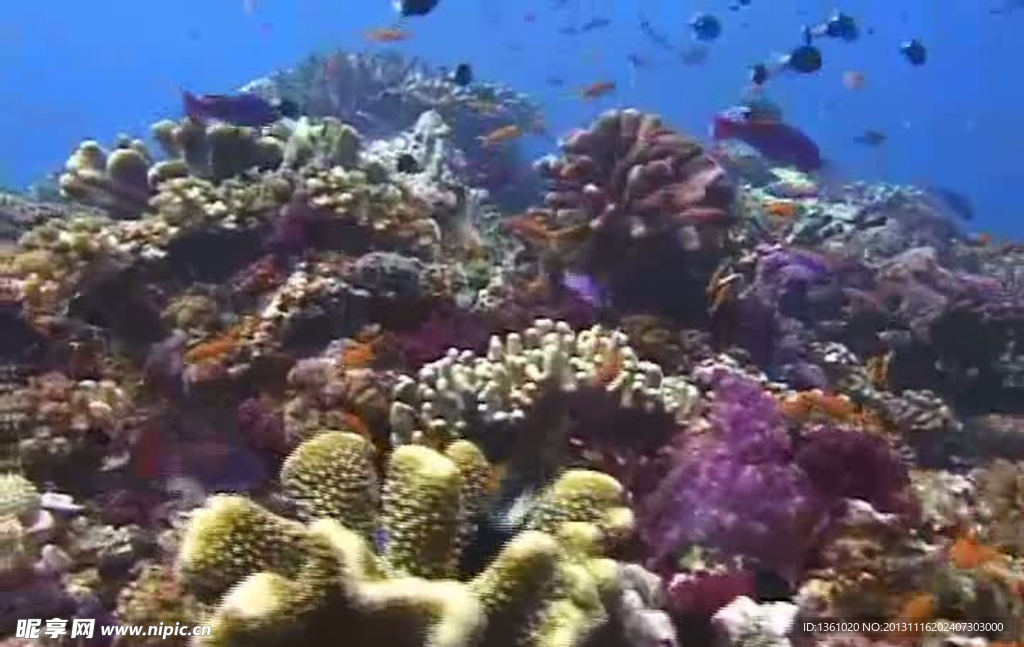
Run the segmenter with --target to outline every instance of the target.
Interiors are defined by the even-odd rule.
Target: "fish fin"
[[[203,121],[202,112],[199,99],[195,94],[182,88],[181,93],[183,109],[185,116],[196,121]]]

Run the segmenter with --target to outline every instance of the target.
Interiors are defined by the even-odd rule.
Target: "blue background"
[[[24,185],[58,169],[80,138],[93,137],[108,143],[117,133],[143,134],[156,119],[180,114],[179,87],[201,92],[225,92],[314,51],[339,46],[356,51],[383,47],[364,40],[366,29],[391,25],[396,17],[388,0],[255,0],[251,15],[240,0],[54,0],[10,1],[0,16],[0,184]],[[783,106],[787,118],[814,137],[845,177],[938,184],[969,195],[979,212],[974,228],[1017,237],[1024,232],[1017,210],[1019,186],[1024,186],[1021,71],[1024,13],[990,16],[985,2],[968,0],[852,0],[840,6],[877,32],[854,44],[824,42],[825,66],[818,76],[783,79],[770,87],[770,96]],[[471,61],[479,78],[502,81],[531,94],[544,104],[550,129],[556,136],[612,106],[633,106],[660,113],[675,124],[703,136],[713,113],[738,99],[746,83],[746,65],[798,45],[801,25],[825,17],[834,6],[820,0],[757,0],[738,13],[727,11],[728,1],[569,0],[561,10],[552,10],[550,0],[444,0],[431,16],[406,22],[414,37],[397,48],[439,65]],[[686,23],[695,10],[711,11],[723,19],[725,30],[704,66],[689,68],[651,44],[638,30],[638,9],[682,47],[691,42]],[[929,47],[930,62],[914,69],[897,53],[900,40],[918,35]],[[601,79],[618,81],[618,95],[588,104],[574,97],[574,90]],[[612,19],[611,28],[577,36],[560,35],[557,28],[580,23],[598,15]],[[866,148],[850,140],[866,128],[887,131],[891,140],[881,149]],[[626,56],[632,53],[661,60],[657,67],[639,70],[633,86]],[[855,93],[844,88],[841,79],[847,69],[866,73],[867,87]],[[541,138],[526,142],[531,155],[547,152],[552,143]],[[566,89],[548,86],[547,76],[565,78]],[[523,20],[527,12],[537,13],[536,23]]]

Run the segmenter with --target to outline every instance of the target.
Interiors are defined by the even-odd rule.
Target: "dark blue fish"
[[[214,120],[232,124],[237,126],[260,127],[273,123],[284,117],[297,117],[298,109],[294,103],[286,101],[274,103],[254,93],[240,93],[232,95],[196,95],[187,91],[182,91],[183,110],[187,116],[198,121]]]
[[[923,66],[927,61],[928,54],[926,46],[917,38],[913,38],[901,44],[900,49],[901,54],[914,66]]]
[[[428,14],[436,8],[440,0],[394,0],[393,5],[396,11],[403,17],[414,16],[424,16]]]
[[[451,81],[460,87],[464,87],[472,83],[474,77],[471,65],[467,63],[460,63],[453,72],[450,77]]]
[[[722,34],[722,26],[720,21],[713,15],[704,13],[698,13],[690,20],[689,24],[694,36],[698,41],[707,42],[716,40]]]
[[[885,132],[869,129],[853,138],[853,141],[866,146],[875,147],[882,145],[887,141],[888,137]]]
[[[607,27],[611,25],[611,21],[607,18],[597,17],[583,24],[579,29],[579,33],[584,33]]]

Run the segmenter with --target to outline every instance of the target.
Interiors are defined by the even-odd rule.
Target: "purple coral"
[[[795,462],[805,473],[823,497],[835,500],[852,498],[867,501],[876,509],[883,512],[906,512],[910,500],[909,495],[910,478],[903,460],[883,438],[858,431],[831,427],[823,427],[813,431],[809,439],[797,452]]]
[[[480,316],[472,312],[452,306],[432,311],[429,318],[413,331],[397,333],[396,341],[410,367],[417,369],[428,362],[438,359],[450,348],[456,348],[482,351],[490,337],[490,332],[486,321]]]
[[[718,383],[710,416],[715,433],[687,440],[674,456],[675,465],[646,503],[643,513],[643,535],[659,562],[687,544],[716,548],[727,554],[751,558],[787,577],[796,574],[804,564],[825,517],[822,503],[807,476],[793,462],[788,434],[774,400],[754,382],[737,376],[726,376]]]

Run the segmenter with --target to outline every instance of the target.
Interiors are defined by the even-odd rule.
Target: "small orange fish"
[[[949,551],[950,562],[957,568],[964,569],[975,569],[996,562],[1002,561],[1003,555],[998,549],[980,543],[976,533],[969,531],[954,542]]]
[[[855,91],[862,89],[865,85],[867,80],[865,74],[859,71],[853,70],[843,72],[843,76],[842,78],[844,87],[848,90]]]
[[[478,137],[484,147],[494,147],[519,138],[523,136],[524,132],[520,126],[513,124],[501,127],[485,135]]]
[[[775,201],[765,205],[767,212],[773,216],[783,218],[795,218],[799,213],[799,207],[795,202],[789,201]]]
[[[365,37],[372,42],[387,43],[401,42],[407,40],[411,37],[411,33],[397,28],[375,28],[366,32]]]
[[[602,81],[591,84],[580,91],[580,97],[586,100],[596,99],[615,92],[617,84],[613,81]]]

